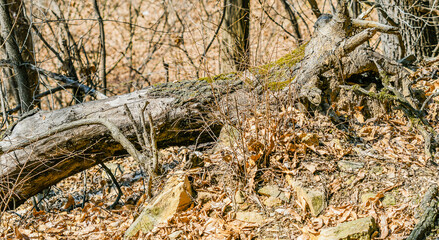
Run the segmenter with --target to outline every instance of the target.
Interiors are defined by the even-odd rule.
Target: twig
[[[32,28],[36,34],[46,47],[53,53],[54,53],[58,60],[62,63],[64,62],[64,61],[58,52],[47,42],[38,29],[34,24],[32,24]]]
[[[39,101],[39,99],[46,96],[57,92],[60,91],[68,89],[73,88],[73,86],[69,84],[64,85],[60,86],[48,90],[39,94],[35,96],[34,97],[34,101]],[[8,115],[16,112],[20,110],[21,109],[21,105],[20,104],[15,107],[11,109],[6,111]]]
[[[319,11],[318,5],[316,1],[317,0],[308,0],[308,2],[311,6],[311,8],[313,12],[317,19],[318,18],[319,18],[321,14],[320,9]]]
[[[300,31],[299,25],[297,21],[295,13],[292,11],[290,6],[287,0],[281,0],[286,11],[288,13],[289,19],[293,27],[295,36],[297,37],[298,41],[298,45],[301,45],[303,41],[302,35]]]
[[[399,28],[397,27],[387,25],[372,21],[362,20],[356,19],[352,19],[352,23],[354,27],[365,28],[374,28],[381,32],[385,33],[394,34],[399,34],[398,32]]]
[[[85,170],[81,173],[83,173],[83,187],[84,185],[83,191],[82,208],[86,207],[85,206],[85,204],[87,200],[87,171]]]
[[[221,18],[216,30],[215,31],[214,35],[209,43],[205,49],[200,59],[200,65],[201,63],[205,57],[210,48],[217,36],[220,30],[222,25],[225,18],[226,6],[224,6],[223,9]],[[226,4],[226,1],[223,3]]]
[[[108,167],[101,161],[99,161],[99,163],[103,169],[104,169],[107,174],[111,179],[114,184],[115,185],[118,192],[118,194],[113,204],[108,207],[108,209],[114,209],[115,207],[118,203],[120,199],[123,194],[123,193],[117,180],[114,175]]]
[[[439,96],[439,91],[435,91],[433,94],[429,95],[425,101],[423,103],[420,110],[422,113],[427,105],[431,100],[432,99],[438,96]]]
[[[140,134],[140,133],[139,129],[138,129],[135,121],[131,111],[125,103],[124,105],[125,111],[126,111],[129,118],[132,124],[135,131],[136,136],[138,141],[142,148],[144,148],[146,147],[145,143],[142,138]]]
[[[263,6],[263,3],[259,0],[259,2],[261,5],[262,9],[269,19],[278,26],[286,33],[290,36],[294,38],[298,43],[299,41],[299,39],[283,27],[284,26],[280,24],[272,18],[269,14],[265,9]]]
[[[158,162],[159,161],[158,156],[158,152],[156,138],[155,140],[156,133],[151,114],[148,111],[147,116],[148,114],[148,120],[150,128],[150,144],[151,144],[153,160],[152,165],[152,172],[156,174],[158,174],[159,173]]]
[[[71,85],[74,87],[81,89],[86,94],[88,94],[99,99],[104,99],[108,97],[98,91],[80,83],[77,81],[66,76],[48,71],[44,69],[38,67],[32,64],[28,63],[23,63],[24,66],[29,69],[37,72],[55,80]],[[0,60],[0,65],[2,65],[13,66],[14,64],[8,61],[2,60]]]
[[[144,114],[148,105],[149,105],[149,101],[146,101],[143,107],[142,108],[140,115],[141,117],[141,123],[143,128],[142,137],[143,135],[143,140],[145,144],[145,147],[147,147],[147,143],[149,147],[149,151],[152,152],[152,150],[149,138],[148,139],[146,128],[146,123],[145,119]],[[148,172],[150,172],[150,168],[148,165]]]

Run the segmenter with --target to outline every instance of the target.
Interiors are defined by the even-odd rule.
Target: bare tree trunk
[[[93,3],[96,15],[98,20],[100,33],[99,38],[100,36],[100,61],[99,78],[103,85],[103,91],[104,95],[106,95],[107,89],[106,68],[106,53],[105,38],[105,34],[104,25],[98,5],[97,0],[94,0]]]
[[[6,50],[8,57],[14,65],[15,76],[15,80],[17,84],[19,98],[20,98],[19,102],[22,106],[21,111],[23,113],[28,111],[33,108],[33,103],[32,90],[26,68],[22,65],[23,59],[20,53],[12,26],[11,19],[9,15],[9,9],[6,0],[0,0],[0,11],[1,33],[2,38],[5,40],[5,44]]]
[[[308,0],[308,2],[310,5],[314,15],[317,17],[315,18],[319,18],[322,13],[320,11],[317,3],[316,0]]]
[[[12,16],[16,16],[15,32],[17,43],[19,47],[20,52],[24,62],[35,63],[35,55],[33,42],[33,38],[29,22],[28,15],[26,15],[25,4],[23,0],[8,0],[9,8],[11,12]],[[38,83],[39,85],[38,73],[34,71],[27,71],[30,86],[32,95],[33,97],[39,93]]]
[[[221,43],[221,61],[220,72],[228,72],[241,71],[247,69],[249,65],[249,34],[250,26],[249,28],[250,11],[249,0],[225,0],[225,13],[222,38]]]
[[[387,24],[395,22],[400,29],[400,32],[402,36],[402,41],[404,44],[404,48],[399,47],[399,43],[398,36],[385,34],[381,35],[382,44],[382,48],[385,55],[390,58],[396,60],[400,59],[404,57],[402,49],[406,49],[406,55],[414,54],[419,59],[433,56],[433,52],[438,44],[438,38],[436,30],[437,26],[433,25],[431,20],[432,12],[428,13],[427,9],[431,7],[429,1],[399,0],[381,0],[380,4],[384,12],[379,13],[380,22]]]

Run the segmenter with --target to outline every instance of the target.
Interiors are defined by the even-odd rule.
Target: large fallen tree
[[[39,111],[23,117],[12,127],[6,131],[0,143],[1,183],[0,192],[4,208],[15,208],[32,196],[67,177],[115,157],[126,155],[130,150],[123,147],[114,135],[113,131],[96,119],[105,119],[117,128],[131,143],[136,141],[136,128],[141,129],[141,121],[142,107],[149,101],[147,110],[151,115],[157,131],[156,141],[159,148],[175,145],[194,145],[214,140],[223,125],[218,116],[224,116],[241,111],[245,108],[245,94],[257,94],[269,90],[277,91],[279,95],[300,100],[308,108],[329,112],[361,105],[365,114],[376,115],[391,106],[400,106],[425,137],[426,143],[426,152],[431,155],[435,147],[437,136],[423,116],[423,111],[427,102],[422,95],[412,89],[412,83],[407,81],[408,71],[400,64],[390,61],[367,47],[367,43],[377,32],[398,33],[396,28],[363,20],[366,14],[356,19],[351,19],[348,14],[346,1],[341,1],[334,16],[325,15],[317,21],[315,34],[308,44],[302,46],[274,63],[237,73],[225,74],[214,77],[182,82],[161,84],[128,94],[82,104],[54,111]],[[125,104],[134,115],[135,129],[126,109]],[[366,81],[363,85],[358,79]],[[231,110],[227,110],[230,101]]]

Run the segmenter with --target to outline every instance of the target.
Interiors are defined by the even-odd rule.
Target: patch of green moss
[[[260,75],[267,75],[270,71],[271,69],[275,68],[279,69],[285,67],[292,67],[302,60],[304,58],[305,54],[305,49],[308,43],[305,43],[291,52],[287,54],[275,61],[261,66],[250,69],[250,71],[254,73],[258,73]]]
[[[156,216],[160,215],[163,210],[163,209],[159,207],[155,207],[155,208],[148,209],[148,211],[151,215]]]
[[[307,45],[307,43],[305,43],[291,52],[292,53],[287,54],[279,59],[275,62],[275,65],[282,67],[283,66],[292,67],[302,60],[304,58],[305,54],[305,49]]]
[[[378,93],[376,98],[379,100],[383,101],[384,100],[396,100],[396,98],[393,94],[389,93],[390,92],[386,89],[383,89]]]
[[[200,81],[205,81],[209,83],[216,81],[232,79],[233,78],[236,76],[236,72],[232,72],[230,73],[224,73],[214,76],[204,77],[197,79]]]
[[[268,83],[268,88],[273,91],[279,91],[286,87],[289,84],[295,79],[295,76],[287,80],[283,81],[278,81],[280,82],[273,81]]]

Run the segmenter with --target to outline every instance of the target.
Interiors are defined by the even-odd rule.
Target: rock
[[[313,133],[309,133],[307,134],[301,139],[303,143],[309,146],[318,146],[319,144],[319,138],[318,134]]]
[[[224,125],[220,132],[220,136],[219,134],[217,145],[215,147],[214,152],[216,152],[220,150],[225,147],[233,147],[238,139],[239,139],[240,133],[238,129],[230,125],[226,124],[227,125]]]
[[[285,194],[279,190],[279,187],[275,185],[268,185],[263,187],[258,190],[258,193],[265,196],[266,196],[270,197],[268,198],[264,201],[264,205],[266,205],[268,207],[274,207],[278,206],[282,204],[282,202],[287,202],[288,200]]]
[[[202,204],[206,203],[210,201],[214,198],[215,194],[213,194],[209,192],[201,192],[201,191],[197,193],[197,203],[198,201],[201,205]]]
[[[193,193],[188,179],[186,175],[180,174],[182,175],[175,175],[170,178],[166,184],[162,192],[158,195],[147,205],[139,216],[125,233],[125,238],[128,238],[134,235],[140,230],[145,233],[153,229],[158,224],[166,221],[178,212],[186,210],[192,203],[192,199]]]
[[[349,161],[341,160],[337,162],[337,164],[340,170],[346,172],[354,172],[364,167],[364,163],[360,162],[355,162]]]
[[[363,218],[357,220],[343,223],[335,227],[324,229],[321,231],[318,240],[370,240],[373,233],[377,230],[377,226],[373,217],[367,217]]]
[[[298,198],[304,198],[309,207],[311,214],[315,217],[319,215],[323,210],[326,206],[326,197],[324,191],[321,191],[316,189],[312,189],[306,188],[301,186],[301,183],[297,182],[292,182],[289,184],[291,184],[293,188],[297,193]]]
[[[385,207],[387,207],[391,206],[396,205],[396,200],[394,195],[390,193],[386,193],[388,194],[385,194],[383,199],[382,201],[382,205]]]
[[[264,217],[260,214],[256,212],[244,212],[240,211],[236,213],[236,219],[241,221],[253,223],[262,224],[264,220]]]
[[[259,194],[270,197],[272,196],[274,197],[278,197],[281,193],[278,186],[274,185],[268,185],[259,189],[258,192]]]
[[[238,204],[243,204],[245,200],[244,196],[242,192],[243,191],[238,190],[237,192],[236,190],[235,197],[235,202]]]
[[[382,174],[384,170],[383,167],[379,166],[375,166],[373,167],[372,167],[370,171],[371,171],[371,173],[376,175],[380,175]]]
[[[268,207],[273,207],[280,206],[282,204],[282,200],[276,197],[270,196],[272,197],[267,198],[264,202],[264,204]]]
[[[278,186],[274,185],[268,185],[263,187],[258,190],[258,193],[265,196],[278,198],[279,199],[284,202],[288,202],[289,200],[285,193],[280,190]]]
[[[361,195],[360,200],[361,198],[361,203],[364,204],[371,198],[375,198],[376,197],[376,193],[368,192],[369,193],[365,193]]]

